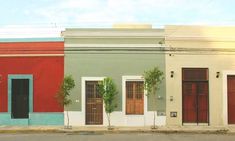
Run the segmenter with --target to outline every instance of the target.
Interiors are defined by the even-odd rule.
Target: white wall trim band
[[[50,56],[48,57],[55,56],[64,56],[64,54],[1,54],[0,57],[47,57]]]

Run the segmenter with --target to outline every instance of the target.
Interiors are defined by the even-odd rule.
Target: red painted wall
[[[52,57],[0,57],[0,75],[2,76],[0,84],[0,112],[7,112],[8,102],[7,104],[8,94],[8,74],[32,74],[33,76],[33,107],[33,112],[63,112],[63,108],[57,103],[55,96],[63,79],[64,75],[64,56],[54,56]],[[60,49],[64,47],[62,42],[58,44]],[[46,44],[42,43],[44,49],[50,47],[50,45],[45,47]],[[49,54],[45,49],[44,54]],[[59,47],[54,44],[56,48]],[[53,52],[54,54],[59,52]],[[16,42],[12,44],[17,44]],[[30,43],[31,45],[34,43]],[[0,45],[1,50],[1,44]]]
[[[0,43],[0,55],[3,54],[63,54],[64,50],[64,42],[22,42],[18,43],[16,42],[12,43],[8,42],[9,43]]]

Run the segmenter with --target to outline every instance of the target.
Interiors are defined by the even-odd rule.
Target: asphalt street
[[[59,133],[55,133],[53,134],[0,134],[0,141],[235,141],[235,135],[233,134],[181,134],[183,133],[177,134],[169,134],[151,133],[147,133],[133,134],[135,133],[127,134],[84,134],[86,133],[79,134]]]

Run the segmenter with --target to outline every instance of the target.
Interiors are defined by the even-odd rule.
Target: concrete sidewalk
[[[214,134],[227,134],[225,133],[231,134],[235,134],[235,126],[220,127],[202,126],[183,126],[159,127],[156,129],[151,129],[151,127],[116,127],[115,126],[113,130],[108,130],[107,127],[91,126],[86,126],[72,127],[72,129],[65,129],[64,126],[0,126],[0,133],[69,133],[90,134],[95,134],[116,133],[193,133]]]

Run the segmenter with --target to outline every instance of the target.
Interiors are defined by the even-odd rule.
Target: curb
[[[76,134],[87,135],[106,134],[129,134],[148,133],[156,133],[165,134],[197,134],[235,134],[235,132],[231,132],[231,131],[227,129],[211,130],[163,130],[159,129],[153,130],[115,130],[98,130],[94,131],[90,130],[81,130],[63,129],[5,129],[7,130],[0,129],[0,134],[13,134],[22,133],[26,134],[43,133],[59,133]]]

